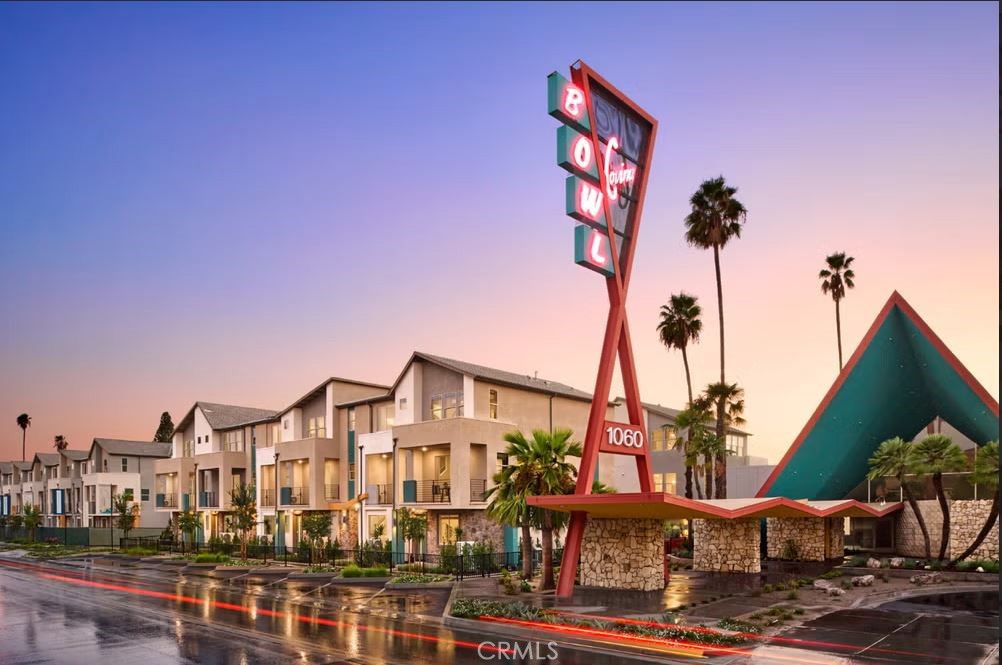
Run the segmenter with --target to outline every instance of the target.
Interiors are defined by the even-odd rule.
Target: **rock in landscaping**
[[[900,568],[904,567],[905,563],[905,559],[902,557],[894,557],[889,560],[889,564],[890,568]]]
[[[983,567],[979,566],[978,566],[976,570],[976,572],[981,573],[985,572],[985,570]]]
[[[917,585],[929,585],[938,583],[942,581],[942,575],[938,572],[931,572],[933,573],[914,575],[908,579],[910,582]]]
[[[813,583],[813,588],[820,590],[827,590],[833,587],[831,582],[827,580],[823,579],[816,579]]]
[[[874,575],[864,575],[862,576],[855,576],[851,578],[852,585],[856,587],[867,587],[872,586],[875,580]]]
[[[832,586],[834,587],[827,588],[827,592],[829,596],[840,596],[844,595],[845,591],[841,588]]]
[[[872,557],[867,560],[866,565],[867,568],[877,569],[881,568],[881,561],[878,559]]]

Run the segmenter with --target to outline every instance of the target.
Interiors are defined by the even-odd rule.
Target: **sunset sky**
[[[21,459],[17,414],[29,412],[28,453],[50,450],[56,433],[83,449],[95,436],[150,439],[164,409],[178,420],[196,399],[280,409],[332,374],[389,384],[414,349],[553,379],[592,391],[607,308],[602,278],[573,264],[573,222],[563,214],[563,173],[554,162],[556,121],[546,115],[545,75],[582,58],[661,121],[628,305],[642,397],[678,407],[686,396],[681,356],[660,346],[654,332],[659,306],[680,289],[698,295],[704,308],[704,339],[690,352],[694,381],[703,386],[717,377],[717,326],[712,254],[686,246],[682,226],[690,195],[703,180],[723,173],[749,211],[743,235],[722,254],[728,377],[745,388],[752,453],[778,461],[837,374],[834,307],[816,279],[826,254],[844,249],[856,258],[857,286],[843,303],[843,337],[847,358],[893,289],[899,290],[996,399],[999,393],[999,193],[998,4],[988,3],[791,4],[324,5],[320,4],[0,5],[0,217],[6,249],[0,267],[0,459]]]

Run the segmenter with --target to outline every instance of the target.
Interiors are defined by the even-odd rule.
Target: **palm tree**
[[[699,483],[698,474],[694,474],[694,470],[698,463],[699,453],[696,448],[695,442],[705,434],[710,417],[707,410],[698,408],[690,403],[688,408],[678,413],[675,419],[674,427],[676,432],[676,448],[680,447],[685,457],[685,498],[693,499],[693,480],[698,488]],[[703,499],[701,490],[698,498]]]
[[[874,480],[886,477],[894,477],[898,480],[904,495],[915,516],[924,539],[925,557],[931,560],[931,548],[929,532],[914,496],[904,479],[906,475],[915,471],[912,444],[898,437],[883,441],[868,462],[870,469],[867,476],[870,480]]]
[[[724,177],[720,176],[703,182],[690,199],[691,211],[685,220],[687,242],[695,247],[713,250],[717,292],[720,350],[720,384],[725,383],[725,340],[720,261],[720,252],[732,238],[739,238],[743,224],[747,216],[747,211],[743,204],[734,197],[738,190],[726,184]],[[725,437],[725,423],[724,404],[722,400],[717,403],[716,436]],[[718,487],[718,498],[726,498],[726,486]]]
[[[726,428],[730,428],[744,424],[744,391],[736,383],[730,384],[721,382],[708,385],[704,392],[705,399],[711,403],[716,404],[718,417],[717,422],[718,429],[716,435],[721,445],[716,448],[717,454],[714,464],[715,490],[714,497],[721,499],[726,498],[726,456],[729,452],[726,446],[726,429],[720,433],[721,416]]]
[[[22,430],[22,462],[26,460],[25,444],[26,438],[26,430],[31,424],[31,417],[26,413],[21,413],[17,418],[17,424]]]
[[[681,350],[686,377],[689,403],[693,400],[692,384],[689,365],[687,357],[687,347],[690,342],[698,342],[702,326],[700,318],[701,308],[698,304],[698,299],[694,296],[682,292],[670,296],[669,304],[662,306],[660,310],[660,320],[657,329],[661,343],[668,349],[675,348]]]
[[[610,494],[617,493],[616,489],[598,480],[594,480],[592,484],[591,491],[592,494]],[[572,493],[573,489],[572,491],[567,493]]]
[[[42,521],[42,515],[38,506],[31,504],[26,504],[23,509],[21,515],[24,527],[29,533],[29,540],[34,543],[36,530]]]
[[[951,562],[951,566],[972,555],[994,529],[998,518],[999,508],[999,443],[997,440],[988,443],[977,451],[971,480],[980,487],[984,486],[992,491],[992,503],[989,514],[985,524],[974,540],[963,553]]]
[[[508,444],[506,451],[509,462],[493,477],[494,485],[484,496],[488,500],[487,515],[499,523],[519,527],[521,532],[522,566],[522,577],[529,580],[532,576],[532,546],[531,531],[534,510],[527,504],[526,497],[533,480],[528,472],[531,444],[520,431],[506,432],[503,438]]]
[[[840,311],[840,300],[846,296],[846,290],[854,288],[854,272],[850,267],[855,257],[847,256],[845,252],[839,252],[826,257],[826,263],[827,267],[819,272],[819,277],[822,281],[821,288],[823,294],[831,294],[835,304],[837,341],[839,364],[840,371],[843,366],[843,358],[841,340]]]
[[[967,459],[963,452],[949,437],[942,434],[933,434],[926,437],[912,447],[913,463],[917,471],[930,474],[936,492],[943,518],[940,547],[938,555],[939,560],[946,559],[950,530],[950,518],[949,505],[943,485],[942,473],[965,470],[967,464]]]
[[[57,451],[61,451],[66,449],[69,445],[67,440],[64,435],[56,435],[54,438],[53,446]]]
[[[571,441],[572,430],[560,428],[549,432],[534,429],[531,443],[529,463],[533,480],[532,493],[538,495],[550,495],[570,493],[574,489],[577,472],[576,467],[565,458],[570,457],[582,457],[582,448],[580,442]],[[555,588],[552,557],[553,553],[553,534],[555,529],[560,528],[567,518],[565,513],[556,513],[550,510],[538,510],[537,515],[541,536],[543,567],[543,580],[540,589],[545,591]]]

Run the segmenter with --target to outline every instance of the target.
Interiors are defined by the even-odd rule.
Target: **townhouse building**
[[[198,513],[202,525],[196,536],[203,541],[227,533],[226,517],[230,507],[230,493],[235,486],[255,484],[255,465],[258,448],[266,448],[275,434],[278,412],[274,410],[197,401],[176,425],[172,444],[167,444],[169,454],[154,463],[155,511],[165,523],[181,512],[192,510]]]
[[[12,461],[13,469],[13,482],[11,487],[12,495],[12,513],[21,513],[25,504],[24,485],[30,481],[32,469],[32,462],[26,461]]]
[[[30,505],[35,507],[44,515],[46,511],[45,492],[46,481],[44,464],[36,454],[31,461],[22,462],[21,504],[23,512],[24,507]]]
[[[89,457],[89,450],[80,450],[64,449],[59,452],[59,463],[55,469],[55,475],[47,481],[47,495],[49,502],[49,512],[46,516],[45,525],[60,527],[84,527],[83,503],[83,485],[82,474],[83,466]]]
[[[298,544],[303,515],[308,512],[324,511],[333,513],[331,535],[348,546],[353,544],[357,516],[353,508],[361,491],[357,485],[357,463],[355,437],[348,420],[357,417],[355,411],[346,405],[375,396],[385,396],[389,387],[385,385],[331,376],[281,411],[270,427],[267,439],[259,441],[256,459],[256,471],[259,512],[259,534],[272,538],[276,545],[294,546]]]
[[[14,467],[13,462],[0,462],[0,516],[6,517],[12,515],[14,506],[13,497]]]
[[[82,497],[81,515],[82,526],[95,527],[113,527],[116,517],[112,499],[120,493],[132,498],[129,502],[136,514],[135,527],[164,527],[168,521],[168,515],[155,510],[152,490],[154,486],[156,462],[171,456],[171,444],[157,442],[95,438],[88,452],[87,459],[82,461],[80,466]]]

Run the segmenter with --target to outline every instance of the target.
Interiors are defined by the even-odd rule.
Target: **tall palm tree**
[[[869,459],[869,465],[870,469],[867,476],[870,480],[874,480],[886,477],[895,477],[899,481],[902,491],[918,522],[924,541],[925,557],[931,560],[931,546],[929,532],[914,496],[904,479],[906,475],[915,471],[914,459],[912,453],[912,445],[899,437],[894,438],[883,441],[873,455]]]
[[[912,446],[913,463],[917,470],[931,475],[932,482],[936,492],[943,519],[940,547],[938,555],[939,560],[945,559],[947,554],[950,530],[950,516],[949,505],[943,484],[942,476],[943,472],[954,472],[964,470],[967,465],[967,459],[963,452],[949,437],[942,434],[931,434]]]
[[[698,408],[690,402],[690,406],[676,415],[674,426],[676,433],[676,447],[680,447],[685,457],[685,498],[693,498],[693,482],[698,486],[699,481],[698,474],[694,474],[694,470],[698,464],[699,453],[696,444],[705,434],[710,418],[708,410]],[[701,490],[698,498],[703,499]]]
[[[838,252],[826,257],[826,268],[819,271],[819,277],[822,281],[821,286],[822,293],[831,295],[835,304],[837,340],[839,364],[840,371],[843,366],[843,357],[841,339],[840,312],[840,302],[846,295],[846,290],[854,288],[855,273],[850,267],[855,257],[847,256],[845,252]]]
[[[692,384],[689,365],[687,357],[687,347],[690,342],[698,342],[702,326],[700,318],[701,312],[697,297],[682,292],[670,296],[669,304],[662,306],[660,310],[660,320],[657,329],[661,343],[668,349],[675,348],[681,350],[686,378],[689,404],[693,399]]]
[[[26,413],[23,413],[17,416],[17,424],[22,430],[22,461],[26,460],[25,444],[26,438],[26,430],[31,424],[31,419],[30,415]]]
[[[737,188],[726,185],[724,177],[720,176],[703,182],[690,199],[691,211],[685,220],[687,242],[695,247],[713,250],[717,292],[720,350],[720,384],[725,383],[725,340],[720,261],[720,252],[732,238],[739,238],[748,213],[743,204],[735,198]],[[722,439],[725,435],[725,423],[724,404],[722,400],[717,403],[716,435]],[[719,498],[726,498],[726,486],[717,488]]]
[[[61,451],[66,449],[69,445],[67,440],[64,435],[56,435],[54,438],[53,446],[57,451]]]
[[[531,444],[529,464],[534,480],[532,494],[543,495],[566,494],[574,490],[577,473],[577,468],[566,458],[583,456],[581,442],[571,441],[572,430],[561,428],[549,432],[534,429]],[[543,579],[540,590],[548,590],[556,587],[553,572],[553,532],[566,521],[566,513],[555,514],[552,510],[539,510],[538,515],[541,536],[543,567]]]
[[[951,562],[952,565],[972,555],[994,529],[998,519],[999,509],[999,444],[997,440],[988,443],[976,451],[976,456],[971,480],[980,488],[984,487],[992,491],[992,502],[989,514],[985,524],[974,540],[963,553]]]
[[[718,417],[716,437],[722,445],[716,448],[717,454],[714,464],[714,479],[715,498],[726,498],[727,494],[726,487],[726,456],[729,452],[726,446],[726,432],[728,428],[744,425],[744,392],[737,383],[731,384],[721,382],[708,385],[703,394],[706,400],[716,405]],[[725,427],[724,434],[720,433],[721,416]]]
[[[528,443],[520,432],[506,433],[505,438],[509,443],[507,450],[510,463],[493,476],[494,486],[487,491],[486,498],[489,502],[486,511],[487,516],[501,524],[519,527],[521,532],[522,566],[522,578],[527,579],[532,578],[532,544],[531,540],[532,510],[526,501],[527,473],[521,473],[528,458]]]

